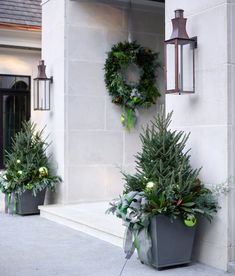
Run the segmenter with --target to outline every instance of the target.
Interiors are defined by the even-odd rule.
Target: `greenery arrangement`
[[[46,140],[42,138],[44,130],[40,131],[36,131],[36,124],[29,121],[27,122],[23,122],[21,131],[16,134],[12,142],[12,148],[11,152],[6,152],[5,172],[0,177],[0,190],[7,195],[10,202],[11,195],[14,194],[14,200],[16,202],[17,196],[27,191],[31,191],[34,196],[39,192],[46,189],[54,190],[56,184],[61,181],[60,177],[52,175],[49,168],[48,159],[46,152],[49,146]]]
[[[137,107],[149,107],[150,105],[155,103],[156,98],[161,95],[156,87],[156,71],[160,66],[158,58],[158,53],[153,53],[150,49],[142,47],[135,42],[120,42],[112,47],[111,51],[108,53],[108,57],[105,63],[105,83],[109,93],[112,98],[112,102],[123,107],[123,112],[121,116],[121,122],[129,130],[135,125],[138,114]],[[124,73],[131,64],[137,65],[140,69],[140,78],[138,83],[127,83],[124,76]]]
[[[130,243],[131,236],[134,236],[134,243],[137,243],[137,237],[141,229],[148,227],[151,217],[159,215],[165,215],[172,219],[181,218],[186,227],[193,227],[196,223],[198,215],[202,215],[210,221],[219,209],[218,200],[218,187],[216,187],[217,191],[215,192],[205,187],[198,178],[200,169],[193,169],[190,164],[190,158],[189,151],[185,150],[186,144],[189,136],[182,131],[173,131],[168,128],[171,122],[172,112],[166,116],[162,111],[155,119],[144,131],[140,136],[142,143],[142,151],[136,154],[136,174],[132,175],[124,174],[126,184],[123,195],[118,199],[111,202],[111,206],[108,212],[112,212],[122,219],[128,229],[129,233],[126,238],[126,244]],[[131,256],[133,252],[133,245],[126,250],[127,256]]]

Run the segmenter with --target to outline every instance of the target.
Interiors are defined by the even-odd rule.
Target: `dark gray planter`
[[[193,245],[195,234],[195,227],[189,227],[185,226],[180,218],[171,221],[169,217],[161,215],[152,218],[150,225],[150,234],[152,241],[152,265],[157,268],[159,268],[177,265],[191,263],[191,258]]]
[[[36,197],[32,195],[32,191],[27,191],[20,195],[18,195],[17,200],[16,209],[16,213],[20,215],[39,214],[40,212],[40,210],[38,208],[39,205],[43,205],[44,203],[45,196],[46,190],[44,190],[42,191],[37,193]]]

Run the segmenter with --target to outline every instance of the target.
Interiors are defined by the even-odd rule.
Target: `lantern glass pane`
[[[50,108],[50,80],[43,80],[38,79],[34,80],[34,109],[37,110],[49,110]]]
[[[185,93],[189,92],[194,92],[194,50],[193,43],[195,42],[190,42],[184,43],[180,43],[178,47],[179,64],[178,73],[179,92]]]
[[[167,88],[166,86],[167,90],[175,90],[175,44],[166,44],[166,67],[167,69],[166,74],[167,84],[166,82]]]
[[[34,81],[34,99],[33,97],[34,103],[34,109],[37,110],[38,110],[39,106],[38,95],[38,81],[36,78]]]

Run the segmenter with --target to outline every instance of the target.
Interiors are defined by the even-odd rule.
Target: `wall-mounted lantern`
[[[175,17],[172,21],[173,29],[170,39],[165,41],[165,74],[166,94],[173,93],[181,94],[194,93],[195,91],[195,50],[197,47],[197,37],[189,38],[186,29],[186,23],[187,19],[183,17],[184,10],[178,9],[180,10],[175,10]]]
[[[46,110],[50,110],[50,85],[53,81],[53,77],[48,78],[45,71],[46,67],[44,64],[44,60],[40,60],[39,62],[38,69],[38,74],[36,78],[34,80],[34,110],[39,110],[43,111]]]

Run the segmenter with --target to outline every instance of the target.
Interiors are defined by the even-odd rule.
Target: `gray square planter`
[[[27,191],[17,197],[16,212],[16,213],[20,215],[39,214],[40,212],[40,210],[38,208],[39,205],[43,205],[44,203],[45,196],[46,190],[44,190],[42,191],[37,193],[36,197],[32,195],[32,191]]]
[[[193,245],[195,234],[195,227],[189,227],[185,226],[180,218],[171,221],[169,217],[163,215],[159,215],[151,218],[150,229],[150,234],[152,241],[152,265],[157,268],[159,268],[177,265],[191,263],[191,258]]]

